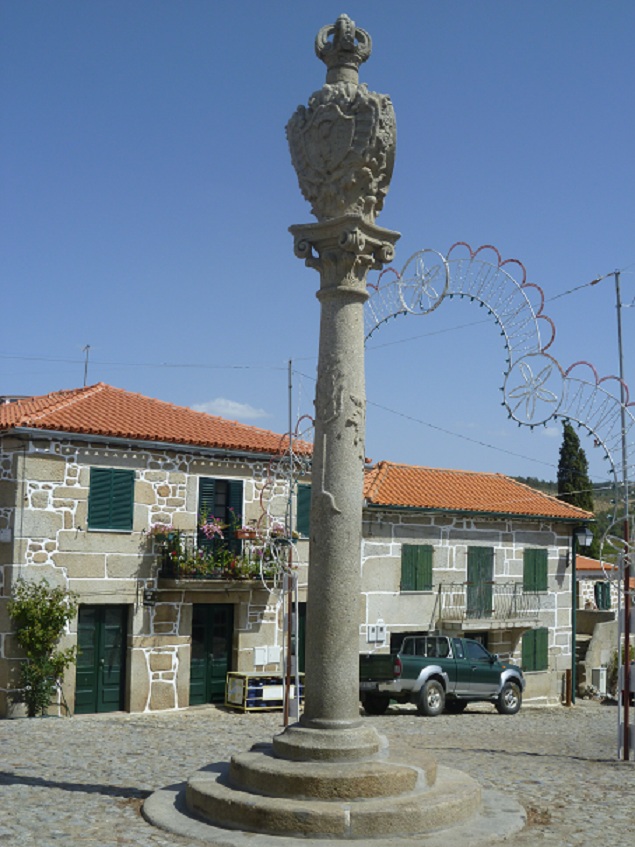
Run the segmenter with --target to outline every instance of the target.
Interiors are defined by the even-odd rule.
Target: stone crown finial
[[[356,26],[354,22],[347,15],[341,14],[333,25],[324,26],[318,33],[315,42],[315,53],[327,66],[326,84],[333,84],[339,82],[358,83],[358,74],[359,66],[369,58],[372,50],[372,41],[370,35],[364,30]],[[329,41],[331,35],[333,40]]]

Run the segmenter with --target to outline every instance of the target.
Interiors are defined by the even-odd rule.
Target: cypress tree
[[[563,425],[563,440],[560,450],[557,476],[558,498],[573,505],[588,511],[593,511],[593,504],[592,485],[588,475],[588,463],[585,452],[581,446],[579,437],[569,422],[565,421]]]

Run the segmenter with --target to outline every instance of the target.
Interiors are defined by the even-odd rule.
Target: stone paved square
[[[135,715],[121,714],[0,721],[0,798],[4,812],[0,826],[0,843],[9,847],[147,847],[186,846],[190,841],[152,828],[139,814],[143,798],[156,789],[182,781],[203,766],[249,748],[256,741],[267,741],[283,728],[281,713],[236,713],[212,706],[167,713]],[[441,764],[460,769],[477,778],[484,787],[511,794],[528,809],[529,825],[514,841],[517,846],[604,844],[627,847],[633,845],[633,795],[635,775],[632,764],[616,761],[617,707],[582,699],[574,707],[524,708],[514,717],[499,716],[489,705],[471,705],[464,714],[427,719],[419,717],[413,709],[393,706],[384,717],[363,717],[389,738],[393,752],[412,747],[430,749]]]

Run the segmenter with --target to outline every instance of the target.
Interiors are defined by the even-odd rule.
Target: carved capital
[[[337,219],[315,224],[296,225],[289,228],[294,237],[294,249],[297,256],[305,261],[306,265],[319,270],[322,276],[321,288],[361,288],[365,293],[365,278],[369,269],[380,269],[394,258],[394,245],[400,236],[399,233],[369,223],[359,216],[351,215]]]

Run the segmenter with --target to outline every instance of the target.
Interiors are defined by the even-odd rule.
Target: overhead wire
[[[135,367],[181,369],[267,371],[286,371],[285,365],[270,364],[247,365],[227,364],[152,362],[117,362],[93,360],[93,365],[116,367]],[[553,468],[555,464],[502,448],[431,423],[383,405],[369,401],[369,405],[426,427],[477,445],[492,450]],[[369,349],[374,350],[415,340],[456,331],[480,324],[489,323],[489,319],[470,322],[427,333],[423,333],[404,339],[373,345]],[[594,286],[618,272],[623,273],[635,266],[635,262],[617,271],[612,271],[597,277],[592,280],[545,299],[545,302],[550,302],[575,293],[583,289]],[[54,357],[28,356],[0,353],[0,358],[4,359],[71,364],[82,364],[84,360]],[[315,377],[310,376],[294,368],[293,372],[306,379],[315,381]],[[315,360],[315,356],[294,358],[293,362]],[[635,299],[628,306],[635,306]]]
[[[439,432],[477,445],[488,449],[548,467],[552,469],[557,469],[557,464],[525,455],[514,451],[509,450],[469,436],[423,420],[414,416],[375,402],[367,400],[368,405]],[[299,376],[315,382],[316,378],[308,375],[294,368],[293,372]],[[606,482],[605,478],[595,477],[603,484]],[[605,487],[609,490],[613,487],[609,484]]]

